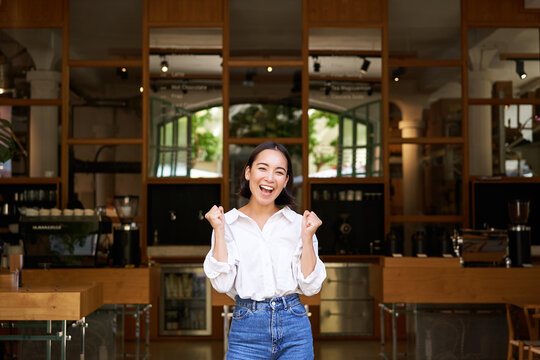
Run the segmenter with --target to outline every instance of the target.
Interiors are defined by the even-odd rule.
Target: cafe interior
[[[314,210],[324,223],[317,231],[318,253],[328,272],[320,294],[302,298],[312,326],[316,359],[540,359],[540,0],[209,0],[0,0],[0,359],[224,359],[234,300],[213,290],[201,266],[210,248],[211,227],[203,215],[216,203],[228,210],[247,204],[237,194],[244,165],[252,149],[269,139],[284,144],[292,156],[295,211]]]

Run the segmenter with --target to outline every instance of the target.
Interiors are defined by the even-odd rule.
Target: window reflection
[[[229,131],[231,137],[301,137],[301,118],[302,112],[300,108],[279,104],[237,104],[230,106],[229,111],[230,120]]]
[[[151,138],[151,153],[152,157],[150,175],[158,177],[169,177],[173,176],[186,177],[221,177],[222,138],[221,134],[222,120],[222,107],[214,107],[197,111],[192,113],[158,98],[151,98],[152,127]]]
[[[434,145],[402,144],[400,152],[392,155],[390,159],[391,187],[391,214],[396,215],[459,215],[461,211],[462,155],[462,145]]]
[[[490,149],[489,153],[481,159],[475,153],[471,153],[471,158],[482,163],[482,166],[490,168],[493,176],[516,176],[525,177],[540,176],[540,118],[535,106],[530,104],[496,106],[486,105],[478,105],[470,106],[470,113],[484,115],[470,118],[470,124],[474,129],[483,118],[488,118],[488,125],[491,129],[491,133],[480,134],[471,145],[474,150],[481,146]]]

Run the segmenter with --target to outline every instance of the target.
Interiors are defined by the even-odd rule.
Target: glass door
[[[211,335],[211,286],[204,273],[202,266],[195,264],[175,264],[162,266],[161,277],[160,318],[160,335]]]

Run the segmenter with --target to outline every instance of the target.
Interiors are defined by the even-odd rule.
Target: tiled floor
[[[153,341],[150,345],[150,359],[155,360],[168,360],[172,359],[179,360],[223,360],[223,342],[219,341]],[[323,341],[315,341],[315,359],[320,360],[378,360],[382,359],[380,355],[380,343],[377,341],[334,340],[327,340]],[[391,344],[387,344],[387,351],[390,351]]]

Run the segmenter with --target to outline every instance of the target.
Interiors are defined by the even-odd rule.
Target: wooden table
[[[103,297],[104,304],[147,304],[151,303],[151,280],[154,275],[160,269],[153,267],[128,268],[86,268],[64,269],[24,269],[22,278],[23,282],[54,284],[74,284],[88,282],[98,282],[103,284]]]
[[[370,268],[370,295],[379,303],[381,310],[381,348],[384,353],[384,313],[389,312],[392,318],[393,359],[397,358],[397,350],[396,317],[402,311],[395,305],[400,304],[500,304],[510,303],[524,306],[528,304],[540,304],[540,267],[523,268],[467,267],[461,267],[458,258],[417,258],[413,257],[393,258],[387,257],[382,259],[381,264],[372,264]]]
[[[115,305],[118,313],[122,314],[121,323],[118,330],[123,333],[124,315],[131,314],[135,316],[135,358],[139,359],[140,327],[140,320],[143,314],[146,314],[145,342],[146,348],[146,357],[149,353],[150,329],[150,312],[156,310],[152,308],[152,295],[159,287],[159,267],[140,267],[132,268],[115,268],[109,267],[99,268],[39,269],[23,269],[23,282],[54,284],[75,284],[85,282],[96,282],[103,285],[103,304]],[[133,305],[133,310],[126,310],[126,305]],[[120,352],[124,355],[124,340]]]
[[[46,321],[47,334],[42,336],[30,336],[22,337],[15,335],[6,335],[0,336],[1,340],[17,340],[26,339],[47,341],[47,360],[51,355],[51,341],[58,340],[61,344],[61,351],[60,358],[64,360],[66,357],[67,321],[79,321],[103,305],[103,287],[100,283],[72,285],[48,285],[40,283],[36,284],[29,283],[20,289],[0,289],[0,320],[11,321]],[[60,321],[62,331],[56,335],[52,335],[52,321]],[[84,346],[81,350],[81,358],[84,358]]]
[[[381,265],[372,264],[370,270],[370,294],[381,303],[428,303],[441,304],[464,303],[472,304],[476,303],[483,304],[509,303],[518,304],[540,304],[540,267],[522,268],[460,267],[458,258],[384,258]]]

